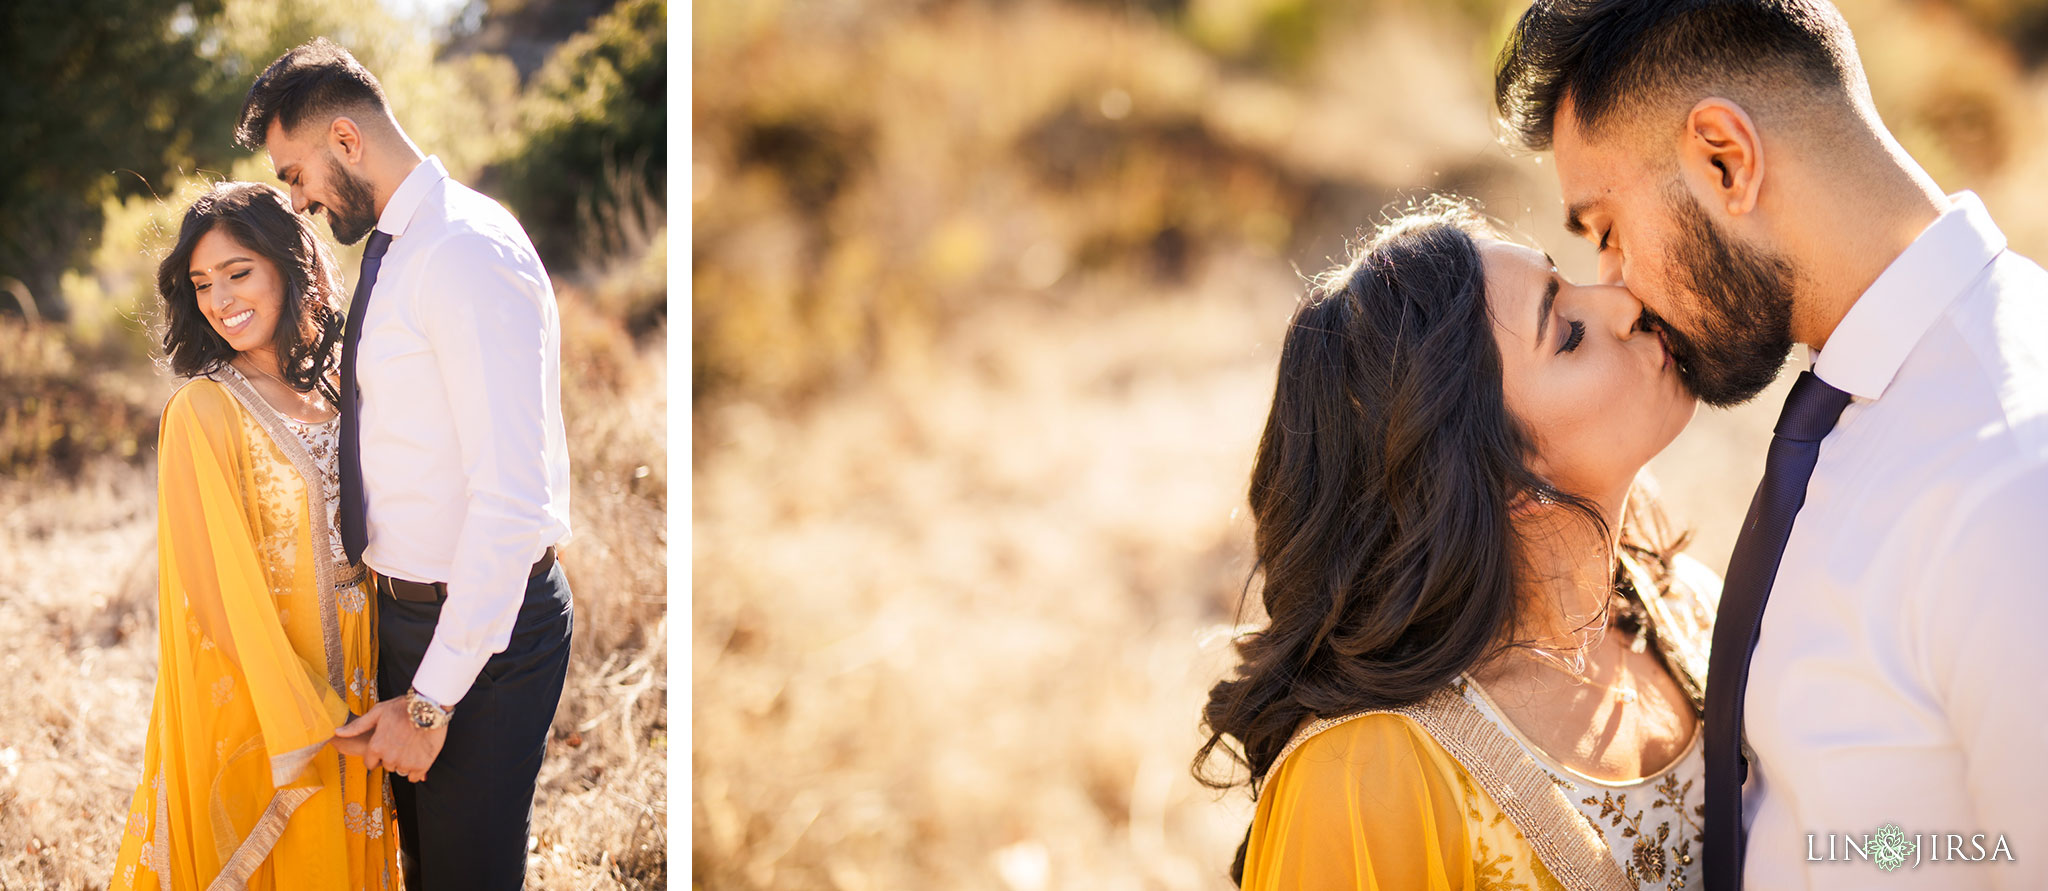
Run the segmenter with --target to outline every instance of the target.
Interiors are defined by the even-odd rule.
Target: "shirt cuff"
[[[473,686],[476,678],[488,660],[489,654],[478,656],[462,653],[442,643],[438,636],[429,646],[414,676],[412,687],[432,701],[446,708],[454,708]]]

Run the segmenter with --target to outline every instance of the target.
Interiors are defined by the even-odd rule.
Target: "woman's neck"
[[[274,349],[269,347],[264,347],[241,352],[230,362],[247,376],[263,376],[282,382],[282,372],[281,365]]]

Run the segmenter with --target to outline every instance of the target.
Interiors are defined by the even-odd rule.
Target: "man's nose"
[[[1625,285],[1622,260],[1619,251],[1611,250],[1602,253],[1599,257],[1597,263],[1597,280],[1600,284],[1607,285],[1621,286]]]

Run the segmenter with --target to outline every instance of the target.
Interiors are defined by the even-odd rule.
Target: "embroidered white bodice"
[[[1519,745],[1566,795],[1583,818],[1604,836],[1610,851],[1629,879],[1643,889],[1700,888],[1704,814],[1704,787],[1703,728],[1696,725],[1686,751],[1665,768],[1631,782],[1610,782],[1586,776],[1556,761],[1515,728],[1477,683],[1465,677],[1456,685],[1463,698]]]
[[[338,456],[339,432],[339,415],[317,423],[297,419],[271,408],[272,412],[284,423],[284,427],[298,439],[319,470],[320,478],[317,482],[317,495],[327,516],[328,544],[335,566],[350,566],[340,532]],[[226,369],[247,383],[248,379],[230,364]]]

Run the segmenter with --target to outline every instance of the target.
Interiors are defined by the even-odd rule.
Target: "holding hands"
[[[337,729],[333,741],[338,751],[361,759],[368,769],[384,768],[416,783],[422,782],[445,743],[449,710],[443,710],[421,699],[422,708],[412,708],[417,693],[404,699],[385,701],[373,706],[368,712]],[[422,713],[417,719],[414,712]]]

